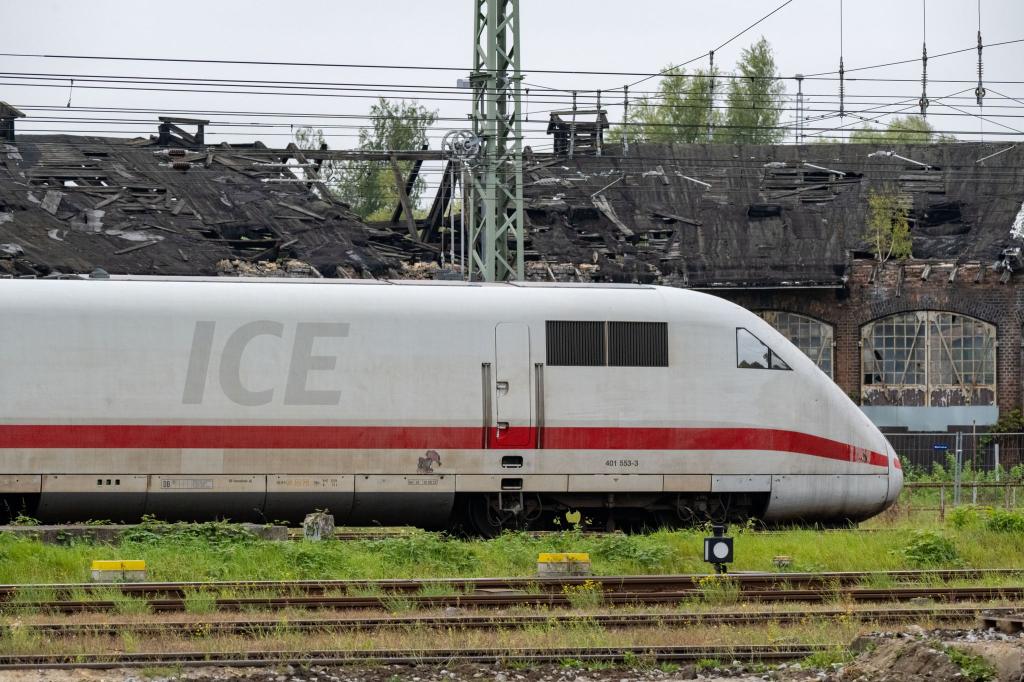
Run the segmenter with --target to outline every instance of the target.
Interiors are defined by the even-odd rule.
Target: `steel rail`
[[[539,649],[483,649],[357,650],[208,652],[156,652],[92,654],[0,654],[0,669],[63,669],[106,668],[161,665],[262,667],[285,665],[350,665],[358,663],[391,664],[419,664],[461,662],[496,663],[512,661],[538,663],[560,662],[569,659],[587,661],[626,662],[642,657],[655,662],[692,661],[703,659],[722,659],[754,661],[783,661],[804,658],[814,653],[829,649],[829,645],[810,644],[806,645],[660,646],[590,647]]]
[[[278,609],[297,607],[308,609],[349,609],[390,608],[397,597],[403,601],[403,608],[535,606],[573,606],[574,594],[552,592],[533,594],[516,591],[478,592],[459,595],[404,595],[400,597],[383,595],[361,596],[294,596],[219,598],[214,601],[218,610],[235,610],[255,608]],[[857,588],[827,585],[817,588],[785,589],[780,588],[743,590],[737,594],[746,601],[761,602],[779,601],[819,603],[840,600],[856,602],[899,602],[922,598],[952,602],[1009,599],[1024,600],[1024,586],[978,587],[935,587]],[[612,605],[676,604],[683,601],[706,598],[707,593],[699,588],[674,591],[660,591],[594,592],[602,603]],[[119,602],[111,600],[15,601],[2,605],[6,611],[39,610],[66,613],[117,610]],[[188,605],[185,598],[147,599],[147,606],[154,611],[185,611]]]
[[[520,615],[400,616],[361,618],[316,618],[296,620],[267,619],[236,621],[214,620],[210,619],[166,622],[142,622],[128,621],[85,623],[50,622],[44,623],[22,623],[5,627],[47,636],[69,636],[92,635],[118,636],[127,631],[143,635],[165,635],[170,634],[203,635],[220,634],[263,635],[269,630],[284,628],[289,631],[315,632],[359,631],[421,627],[444,629],[519,629],[539,625],[593,624],[606,628],[624,628],[658,626],[684,627],[702,625],[754,625],[767,623],[786,624],[843,617],[863,622],[891,623],[924,620],[947,622],[968,621],[982,616],[992,618],[1010,618],[1018,611],[1012,607],[980,607],[849,609],[826,609],[814,611],[785,611],[666,613],[525,614]]]
[[[470,593],[483,590],[560,591],[566,585],[597,584],[603,591],[626,590],[637,592],[648,591],[667,591],[699,587],[706,574],[677,574],[671,575],[601,576],[482,578],[345,580],[245,581],[197,581],[193,582],[85,583],[0,585],[0,601],[37,593],[70,594],[108,593],[112,588],[128,595],[159,595],[183,597],[191,591],[255,591],[313,595],[334,591],[404,594],[427,591],[432,588]],[[732,573],[727,577],[743,589],[781,587],[848,586],[874,580],[901,582],[972,580],[989,577],[1024,577],[1024,569],[971,569],[835,572],[811,573]]]

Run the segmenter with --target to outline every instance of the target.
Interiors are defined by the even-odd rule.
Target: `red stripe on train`
[[[203,449],[475,449],[483,447],[483,431],[478,427],[307,426],[171,425],[0,425],[0,448],[20,448]],[[793,431],[751,428],[627,428],[605,427],[545,427],[541,438],[544,449],[575,450],[759,450],[796,453],[837,460],[867,463],[887,467],[886,455],[829,439]],[[507,449],[513,447],[530,448],[535,442],[535,429],[514,427],[500,432],[493,429],[489,440],[491,447]]]

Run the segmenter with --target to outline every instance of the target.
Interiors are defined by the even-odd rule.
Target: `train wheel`
[[[465,513],[467,529],[472,534],[488,538],[496,537],[506,530],[520,530],[525,526],[521,515],[511,511],[500,509],[496,498],[484,495],[475,495],[468,498]]]

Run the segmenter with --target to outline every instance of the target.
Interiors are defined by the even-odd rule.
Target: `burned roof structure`
[[[218,264],[228,260],[256,262],[292,258],[309,263],[326,276],[359,277],[397,275],[405,263],[434,258],[433,248],[412,242],[404,232],[368,227],[308,173],[318,164],[307,162],[299,149],[272,151],[260,144],[203,146],[202,120],[164,118],[159,125],[159,137],[134,139],[73,136],[20,136],[0,144],[0,275],[35,276],[90,271],[97,267],[116,274],[210,275],[218,272]],[[188,124],[199,127],[194,134],[183,130]]]
[[[552,265],[574,263],[574,274],[596,281],[639,281],[707,289],[844,286],[853,258],[873,258],[866,236],[870,193],[892,196],[907,208],[914,259],[995,264],[1014,245],[1009,232],[1024,199],[1024,145],[961,143],[879,148],[860,144],[817,144],[805,146],[632,145],[626,157],[619,146],[607,147],[603,156],[539,158],[525,169],[528,267],[533,277],[563,278],[565,271]]]
[[[1008,263],[1004,276],[1024,270],[1024,262],[1005,260],[1021,243],[1009,235],[1024,198],[1024,145],[957,143],[885,148],[854,144],[817,144],[802,146],[650,145],[586,147],[573,154],[529,154],[523,180],[527,221],[526,265],[529,279],[653,283],[708,289],[840,288],[848,281],[853,260],[873,258],[865,230],[871,193],[893,196],[908,212],[914,259],[962,263]],[[439,224],[452,195],[445,172],[424,229],[399,210],[389,224],[366,225],[328,191],[315,174],[325,158],[347,159],[355,152],[289,149],[273,150],[261,145],[204,145],[205,120],[162,117],[150,139],[20,135],[0,144],[0,275],[29,276],[89,272],[98,266],[113,274],[209,275],[224,271],[250,273],[249,263],[301,260],[328,277],[458,277],[458,273],[439,269]],[[435,161],[444,159],[438,152],[409,152]],[[394,153],[385,152],[375,161],[395,164]]]

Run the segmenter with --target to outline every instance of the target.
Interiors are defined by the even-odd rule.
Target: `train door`
[[[492,390],[494,398],[494,425],[489,440],[489,447],[497,449],[518,449],[535,447],[536,442],[531,403],[531,366],[529,325],[522,323],[499,323],[495,328],[495,358]]]

